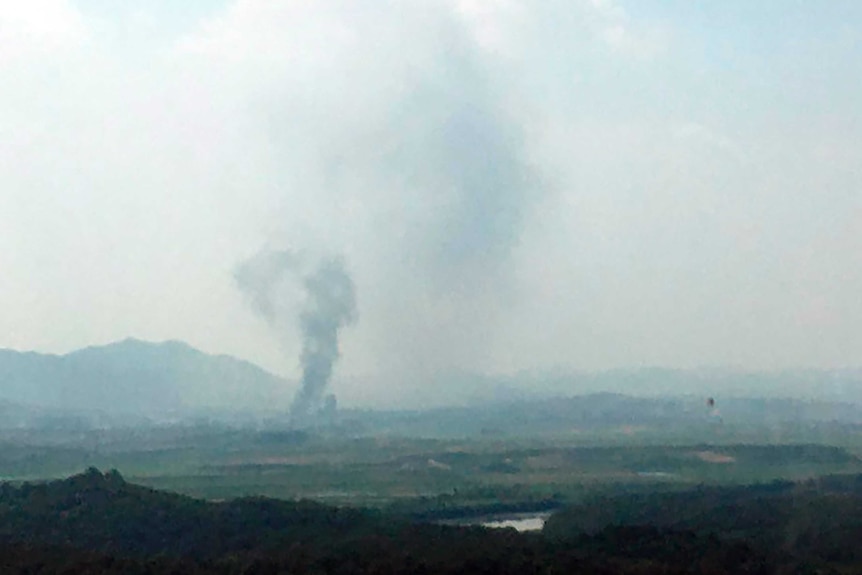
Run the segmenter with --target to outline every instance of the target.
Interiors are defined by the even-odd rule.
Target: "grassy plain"
[[[543,509],[578,501],[585,495],[603,491],[628,492],[677,489],[698,484],[742,484],[767,482],[778,479],[799,480],[827,474],[862,473],[862,461],[857,457],[862,441],[851,431],[784,432],[779,439],[753,431],[726,431],[707,442],[708,434],[698,433],[665,435],[626,429],[586,436],[577,433],[527,437],[412,438],[386,435],[350,437],[345,434],[239,430],[215,426],[153,428],[146,430],[87,431],[78,434],[10,433],[0,443],[0,477],[13,482],[64,477],[91,466],[118,470],[131,482],[208,499],[226,499],[257,494],[284,499],[308,498],[331,504],[394,508],[410,513],[452,514]]]
[[[814,445],[730,445],[570,447],[540,445],[525,447],[483,442],[439,442],[417,445],[408,440],[397,443],[364,440],[339,443],[337,452],[327,456],[308,451],[309,447],[277,446],[231,454],[211,453],[210,463],[193,465],[164,474],[157,466],[129,476],[136,482],[206,498],[227,498],[241,495],[260,494],[284,498],[309,498],[336,504],[385,505],[416,498],[441,498],[450,504],[474,505],[484,503],[570,501],[584,493],[611,486],[617,489],[647,489],[707,483],[721,484],[766,482],[777,479],[802,479],[827,474],[862,472],[862,462],[842,448]]]

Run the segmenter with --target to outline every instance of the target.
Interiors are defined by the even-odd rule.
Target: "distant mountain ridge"
[[[63,355],[0,350],[0,400],[36,407],[72,410],[99,411],[112,414],[161,415],[197,409],[250,409],[268,405],[274,407],[285,405],[292,388],[288,382],[249,362],[224,355],[210,355],[179,341],[152,343],[130,338],[112,344],[89,347]]]
[[[391,402],[376,403],[361,380],[350,380],[350,390],[362,389],[374,413],[354,416],[376,428],[389,428],[429,433],[440,427],[441,421],[450,421],[452,430],[512,429],[548,429],[562,425],[597,425],[594,416],[601,414],[604,424],[627,425],[712,419],[711,411],[705,408],[706,397],[713,397],[724,422],[831,421],[862,422],[858,405],[862,403],[862,370],[793,370],[782,372],[746,372],[723,369],[699,370],[643,368],[592,373],[527,372],[511,376],[439,374],[439,381],[416,394],[408,411]],[[179,341],[153,343],[130,338],[106,345],[88,347],[63,355],[0,350],[0,417],[7,428],[66,425],[84,413],[88,422],[121,421],[130,424],[141,418],[172,421],[207,414],[251,414],[287,410],[296,385],[246,361],[225,355],[210,355]],[[390,387],[390,395],[395,398],[400,391]],[[406,384],[401,393],[413,390]]]
[[[437,408],[428,410],[378,411],[344,410],[341,415],[343,420],[354,422],[364,433],[443,438],[476,437],[565,437],[581,441],[630,443],[634,441],[670,442],[745,441],[768,438],[770,442],[789,442],[823,441],[827,438],[845,435],[852,429],[855,434],[862,424],[862,410],[855,404],[782,398],[720,398],[711,406],[706,397],[684,396],[638,397],[606,392],[574,396],[460,407]]]

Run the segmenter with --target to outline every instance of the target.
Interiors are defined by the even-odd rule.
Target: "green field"
[[[862,462],[854,454],[853,445],[722,443],[621,444],[614,438],[606,444],[591,446],[558,438],[504,439],[473,438],[460,440],[383,437],[336,437],[290,432],[268,433],[210,428],[168,428],[134,432],[90,432],[73,437],[8,437],[0,446],[0,474],[5,480],[18,481],[64,477],[91,466],[118,470],[132,482],[208,499],[225,499],[254,494],[286,499],[306,498],[333,504],[402,508],[407,511],[451,513],[542,508],[579,500],[584,494],[607,490],[636,491],[679,488],[699,484],[748,484],[783,479],[798,480],[827,474],[862,473]]]

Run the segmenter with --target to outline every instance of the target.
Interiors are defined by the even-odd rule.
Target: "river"
[[[532,513],[511,514],[500,516],[484,517],[472,524],[479,524],[485,527],[494,528],[513,528],[520,532],[529,531],[538,531],[542,529],[545,522],[551,514],[550,512],[536,512]]]

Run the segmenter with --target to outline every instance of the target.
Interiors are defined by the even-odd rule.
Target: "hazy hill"
[[[769,428],[787,422],[819,422],[862,423],[862,412],[852,402],[862,385],[859,371],[802,371],[761,374],[723,370],[677,370],[646,368],[587,374],[525,374],[509,377],[442,375],[440,385],[433,386],[438,399],[412,411],[346,410],[339,419],[354,431],[428,436],[447,435],[460,436],[503,432],[514,435],[645,426],[654,430],[666,425],[679,430],[685,425],[756,425]],[[164,421],[205,414],[228,418],[240,424],[237,414],[287,409],[295,386],[251,363],[228,356],[206,354],[182,342],[147,343],[133,338],[107,345],[90,347],[64,355],[0,350],[0,419],[4,428],[37,427],[79,427],[96,422],[131,422],[143,417]],[[454,385],[474,398],[466,404],[448,390]],[[706,406],[707,397],[715,397],[715,410]],[[819,396],[819,401],[801,400],[799,396]],[[778,399],[782,385],[790,399]],[[442,403],[450,405],[430,410],[425,406]],[[351,385],[358,389],[362,384],[356,380]]]
[[[522,372],[497,381],[514,389],[543,390],[545,394],[568,395],[608,392],[645,397],[676,396],[691,395],[705,398],[712,396],[726,398],[787,398],[848,403],[862,403],[862,368],[818,369],[796,369],[756,371],[726,368],[677,369],[658,367],[625,368],[594,372],[562,371],[542,371]]]
[[[443,407],[465,407],[546,399],[550,397],[568,397],[602,393],[611,393],[639,397],[675,397],[690,396],[705,399],[712,396],[725,400],[729,398],[787,398],[838,403],[862,403],[862,368],[765,370],[761,371],[727,368],[709,368],[687,369],[644,366],[635,368],[594,371],[539,369],[509,374],[487,374],[464,371],[443,371],[435,374],[433,381],[415,382],[406,376],[402,385],[390,384],[382,391],[380,385],[371,378],[339,376],[339,397],[344,405],[354,405],[374,409],[409,409],[420,410]]]
[[[181,342],[148,343],[131,338],[105,346],[90,347],[64,355],[58,355],[0,350],[0,400],[44,408],[162,416],[198,409],[244,409],[284,405],[292,389],[287,382],[248,362],[227,356],[208,355]]]
[[[338,418],[345,424],[355,423],[359,430],[371,434],[384,433],[392,435],[451,438],[472,436],[501,437],[559,436],[594,441],[599,438],[627,443],[648,439],[652,441],[695,442],[707,440],[789,442],[823,441],[830,437],[841,436],[862,424],[862,410],[855,404],[782,398],[717,398],[710,407],[707,398],[696,396],[636,397],[613,393],[595,393],[575,396],[490,403],[482,405],[407,411],[343,411]]]

